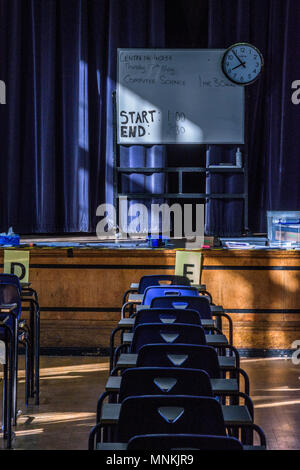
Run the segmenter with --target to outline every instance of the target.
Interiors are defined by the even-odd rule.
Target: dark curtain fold
[[[0,207],[0,231],[5,230],[11,225],[19,233],[50,232],[81,232],[95,231],[97,206],[105,201],[112,203],[112,92],[115,88],[117,47],[162,47],[164,39],[164,0],[67,0],[0,0],[0,79],[7,83],[7,105],[0,107],[1,116]]]
[[[134,204],[138,204],[143,203],[149,213],[144,217],[144,222],[137,227],[137,232],[148,232],[151,226],[151,204],[160,204],[164,201],[160,199],[151,198],[150,195],[156,193],[163,193],[166,189],[166,183],[164,173],[131,173],[121,175],[121,190],[123,194],[127,194],[144,193],[149,194],[149,198],[145,200],[130,198],[128,201],[128,207]],[[132,168],[136,167],[147,168],[164,168],[166,165],[166,147],[161,145],[146,146],[136,145],[130,146],[120,146],[120,166]],[[123,214],[123,231],[129,223],[136,217]],[[152,232],[160,230],[159,220],[153,221],[152,228]]]
[[[292,82],[300,78],[300,50],[298,46],[300,38],[300,3],[292,0],[231,0],[229,9],[227,0],[209,0],[209,47],[227,47],[236,42],[244,41],[253,43],[261,50],[265,58],[265,67],[263,76],[258,82],[246,88],[246,144],[243,150],[248,153],[249,171],[249,229],[255,232],[266,232],[266,210],[300,210],[300,194],[299,181],[300,177],[299,134],[297,127],[299,120],[299,107],[292,104],[291,97],[292,93],[291,88]],[[242,229],[241,223],[243,212],[240,201],[213,200],[207,204],[206,229],[208,233],[221,235],[241,235]],[[213,188],[220,192],[230,184],[233,192],[239,193],[241,182],[239,177],[212,175],[207,182],[208,188]],[[217,157],[218,161],[228,161],[228,147],[218,148],[211,146],[210,159]]]
[[[292,82],[300,79],[300,2],[293,0],[202,0],[164,2],[157,0],[0,0],[0,80],[5,80],[7,87],[7,106],[0,105],[0,231],[6,230],[10,224],[19,233],[95,231],[97,206],[105,201],[112,202],[112,93],[116,86],[116,47],[150,47],[191,48],[211,47],[224,48],[238,41],[250,41],[261,50],[265,58],[265,71],[260,80],[246,89],[246,146],[242,150],[248,154],[249,166],[249,226],[252,231],[266,231],[266,210],[298,210],[300,205],[300,193],[299,132],[298,128],[300,107],[292,103]],[[241,201],[214,200],[207,203],[207,233],[237,235],[241,233],[243,213]],[[204,149],[184,149],[173,146],[167,148],[167,160],[169,165],[201,164],[205,157]],[[230,191],[240,193],[242,181],[239,175],[211,175],[206,185],[215,192]],[[235,147],[211,147],[207,159],[212,162],[234,160]],[[155,190],[166,183],[153,174],[142,187]],[[189,180],[189,187],[198,189],[202,182]],[[133,149],[129,151],[133,156],[137,150]],[[169,186],[176,186],[173,179]]]

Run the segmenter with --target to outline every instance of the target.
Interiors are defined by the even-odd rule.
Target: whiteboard
[[[117,142],[121,144],[244,144],[244,87],[233,84],[227,79],[222,70],[222,60],[225,49],[118,49],[117,92]]]

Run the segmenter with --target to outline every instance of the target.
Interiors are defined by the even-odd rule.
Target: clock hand
[[[245,67],[245,62],[242,62],[241,64],[233,68],[232,70],[234,70],[242,66]]]
[[[242,62],[242,61],[233,49],[233,53],[239,61],[241,65],[245,68],[245,62]]]

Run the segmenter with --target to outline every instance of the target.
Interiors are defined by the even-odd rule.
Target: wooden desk
[[[96,351],[102,348],[108,348],[110,332],[119,322],[123,293],[144,274],[174,274],[176,250],[119,249],[69,248],[32,248],[24,249],[30,252],[30,280],[33,288],[38,292],[41,309],[41,346],[49,348],[92,348]],[[230,315],[234,323],[234,345],[239,348],[255,350],[257,355],[267,350],[284,350],[291,349],[291,344],[300,337],[300,252],[275,250],[266,251],[240,250],[203,250],[203,268],[201,281],[212,294],[214,303],[223,306],[225,313]],[[0,263],[3,263],[3,249],[0,249]],[[227,334],[225,320],[223,333]]]

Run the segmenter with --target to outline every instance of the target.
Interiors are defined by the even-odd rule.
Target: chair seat
[[[212,379],[210,380],[213,392],[217,395],[219,393],[225,393],[232,392],[230,393],[238,392],[238,383],[236,379]],[[121,376],[110,376],[107,381],[105,389],[106,391],[118,393],[119,392],[122,378]]]
[[[120,376],[109,376],[109,377],[106,383],[105,390],[109,392],[114,392],[118,393],[119,392],[122,379],[122,377]]]
[[[224,310],[222,306],[215,306],[211,305],[210,308],[213,313],[218,312],[223,312]]]
[[[105,403],[102,406],[100,420],[102,424],[117,424],[118,422],[119,417],[121,408],[121,404],[117,404]]]
[[[119,321],[118,326],[121,327],[125,327],[123,328],[127,327],[131,328],[133,327],[135,322],[135,318],[123,318]]]
[[[229,345],[228,344],[228,341],[225,335],[219,334],[213,334],[209,335],[206,335],[206,339],[207,345],[216,347]]]
[[[142,303],[144,295],[142,294],[136,294],[130,293],[132,294],[129,294],[127,302],[136,303]]]
[[[211,384],[213,393],[217,395],[219,394],[217,393],[228,393],[228,392],[232,393],[239,392],[239,388],[238,383],[236,379],[227,379],[221,378],[223,379],[217,379],[214,378],[210,379]]]
[[[116,367],[123,369],[131,367],[136,367],[137,359],[138,354],[122,353],[119,358],[117,362]],[[220,368],[223,370],[234,370],[236,366],[234,357],[220,356],[218,356],[218,360]]]
[[[139,287],[139,283],[131,283],[130,285],[130,289],[138,289]]]
[[[136,354],[121,354],[117,362],[116,368],[117,367],[121,368],[136,367],[137,359],[138,355]]]
[[[226,426],[230,426],[247,425],[251,424],[253,421],[247,407],[245,406],[231,405],[227,406],[222,404],[222,409],[224,420]],[[121,408],[121,404],[103,403],[102,407],[100,420],[102,424],[108,424],[110,425],[119,423],[118,422]]]
[[[233,405],[228,406],[224,405],[222,405],[223,416],[224,418],[225,423],[227,426],[234,425],[242,425],[249,424],[253,423],[253,421],[250,414],[248,409],[247,406]]]
[[[220,368],[224,370],[233,370],[236,368],[236,364],[235,357],[231,356],[232,357],[222,356],[218,356],[218,360]]]

